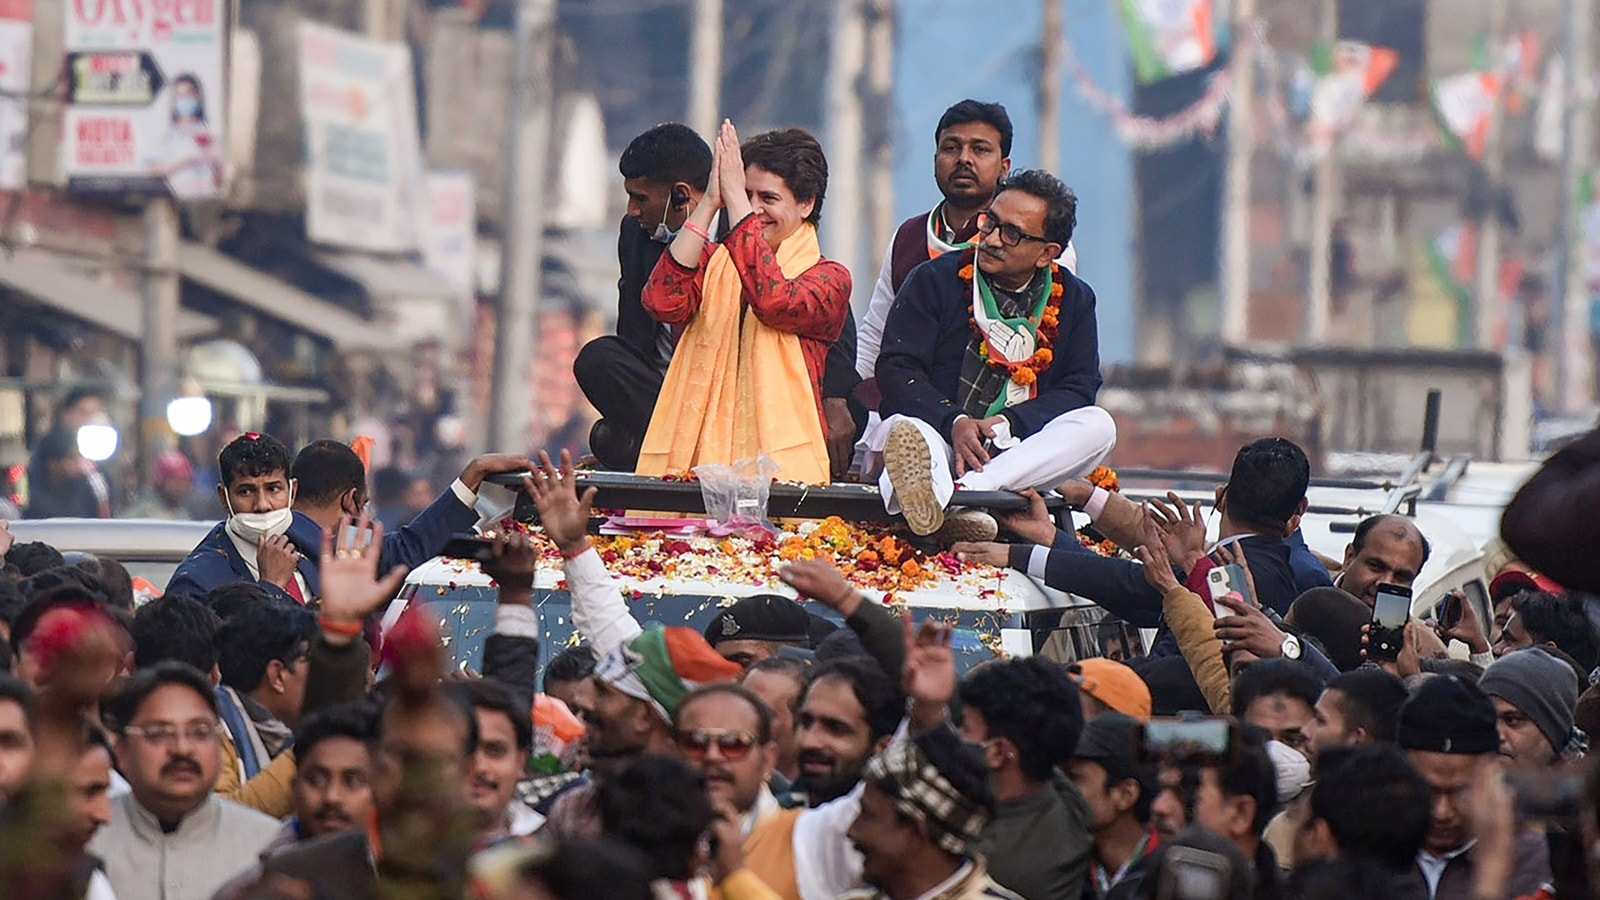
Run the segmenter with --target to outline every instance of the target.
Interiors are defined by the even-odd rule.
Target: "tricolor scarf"
[[[694,630],[682,627],[660,627],[645,631],[628,643],[613,648],[597,662],[594,675],[615,689],[631,697],[648,702],[666,722],[671,722],[678,706],[691,691],[704,684],[735,681],[742,672],[742,667],[723,658]]]
[[[974,260],[971,299],[974,318],[980,330],[989,335],[989,353],[1010,362],[1022,362],[1032,356],[1037,346],[1038,320],[1049,300],[1052,281],[1052,267],[1044,267],[1042,285],[1038,277],[1020,292],[993,291]],[[1031,399],[1036,395],[1037,385],[1017,385],[1005,369],[990,366],[982,353],[983,343],[974,338],[969,344],[962,368],[960,401],[963,412],[971,418],[988,418],[1007,408]]]
[[[704,267],[701,306],[678,342],[641,449],[636,472],[656,476],[685,472],[700,464],[728,464],[764,453],[776,462],[783,480],[817,484],[830,482],[829,458],[810,376],[798,336],[772,328],[746,312],[741,275],[726,247],[718,247]],[[822,260],[815,227],[806,222],[776,248],[776,259],[786,279],[796,278]]]

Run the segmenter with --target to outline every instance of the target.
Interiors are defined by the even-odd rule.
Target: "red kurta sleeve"
[[[692,269],[681,264],[672,256],[670,249],[662,254],[642,291],[641,299],[644,309],[659,322],[670,325],[685,325],[697,313],[702,299],[704,265],[717,246],[708,242],[702,248],[700,266]]]
[[[751,213],[734,226],[724,241],[743,283],[745,300],[760,320],[770,327],[802,337],[831,343],[840,337],[849,307],[851,279],[847,268],[837,262],[823,260],[793,279],[785,278],[772,249],[762,237],[760,221]]]

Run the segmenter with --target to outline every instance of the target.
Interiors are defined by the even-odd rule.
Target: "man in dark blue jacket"
[[[367,500],[366,472],[352,450],[329,440],[314,442],[291,464],[286,447],[269,436],[251,433],[232,441],[219,455],[219,498],[228,517],[213,530],[178,567],[166,591],[203,597],[216,587],[238,581],[257,581],[274,599],[302,604],[319,594],[317,559],[324,529],[335,527],[341,514],[359,515]],[[383,573],[397,566],[412,568],[436,556],[453,533],[470,530],[479,519],[474,507],[481,482],[490,474],[526,470],[532,463],[522,456],[490,455],[473,459],[452,486],[406,526],[384,535],[379,567]]]
[[[944,510],[957,486],[973,491],[1048,489],[1089,472],[1115,445],[1115,425],[1107,413],[1093,405],[1100,385],[1095,296],[1091,288],[1055,262],[1072,237],[1077,203],[1071,191],[1049,173],[1033,170],[1013,173],[1000,182],[993,200],[979,218],[980,241],[974,250],[943,255],[912,270],[889,311],[876,370],[883,422],[868,438],[869,449],[882,455],[881,487],[889,512],[901,511],[916,534],[932,534],[944,524]]]

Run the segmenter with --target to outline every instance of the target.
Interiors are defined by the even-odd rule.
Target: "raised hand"
[[[499,591],[498,602],[507,603],[531,604],[533,587],[537,570],[538,558],[538,549],[526,534],[515,530],[508,530],[499,535],[493,547],[493,555],[490,560],[481,564],[481,570],[496,582]]]
[[[912,721],[918,729],[933,727],[944,720],[949,702],[956,690],[957,677],[952,646],[953,627],[930,617],[914,628],[910,611],[902,611],[905,653],[902,686],[905,693],[912,701]]]
[[[476,492],[488,475],[527,471],[533,468],[533,461],[524,454],[484,454],[475,458],[468,464],[460,475],[460,479],[469,490]]]
[[[803,596],[823,604],[847,619],[854,614],[863,600],[862,594],[830,563],[824,560],[813,559],[794,562],[779,571],[779,578]]]
[[[1147,582],[1164,596],[1181,584],[1173,573],[1171,560],[1164,541],[1165,535],[1148,510],[1145,519],[1145,542],[1134,550],[1135,555],[1143,565],[1143,573]]]
[[[1158,499],[1149,501],[1148,511],[1160,524],[1169,557],[1186,573],[1190,572],[1197,561],[1204,554],[1206,542],[1206,527],[1200,512],[1200,502],[1195,502],[1191,510],[1175,493],[1169,492],[1167,496],[1173,507]]]
[[[561,451],[562,466],[557,470],[546,451],[539,454],[540,465],[531,476],[524,479],[524,485],[539,510],[541,524],[546,534],[564,555],[569,558],[583,551],[588,545],[588,525],[593,516],[593,500],[598,490],[591,488],[580,498],[575,489],[576,481],[569,452]]]
[[[727,211],[730,223],[737,223],[752,212],[753,206],[747,194],[745,166],[736,130],[730,120],[724,119],[717,138],[717,159],[716,166],[720,174],[722,201]]]
[[[407,571],[404,566],[397,566],[380,579],[378,572],[383,530],[382,524],[363,515],[357,519],[342,515],[335,532],[324,531],[319,562],[319,575],[322,589],[321,612],[324,639],[334,644],[347,643],[359,634],[365,617],[396,597]]]

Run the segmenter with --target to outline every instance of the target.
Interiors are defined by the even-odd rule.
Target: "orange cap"
[[[1148,686],[1131,668],[1122,663],[1103,658],[1095,657],[1080,660],[1067,667],[1080,689],[1113,710],[1146,723],[1152,715],[1152,697]]]

